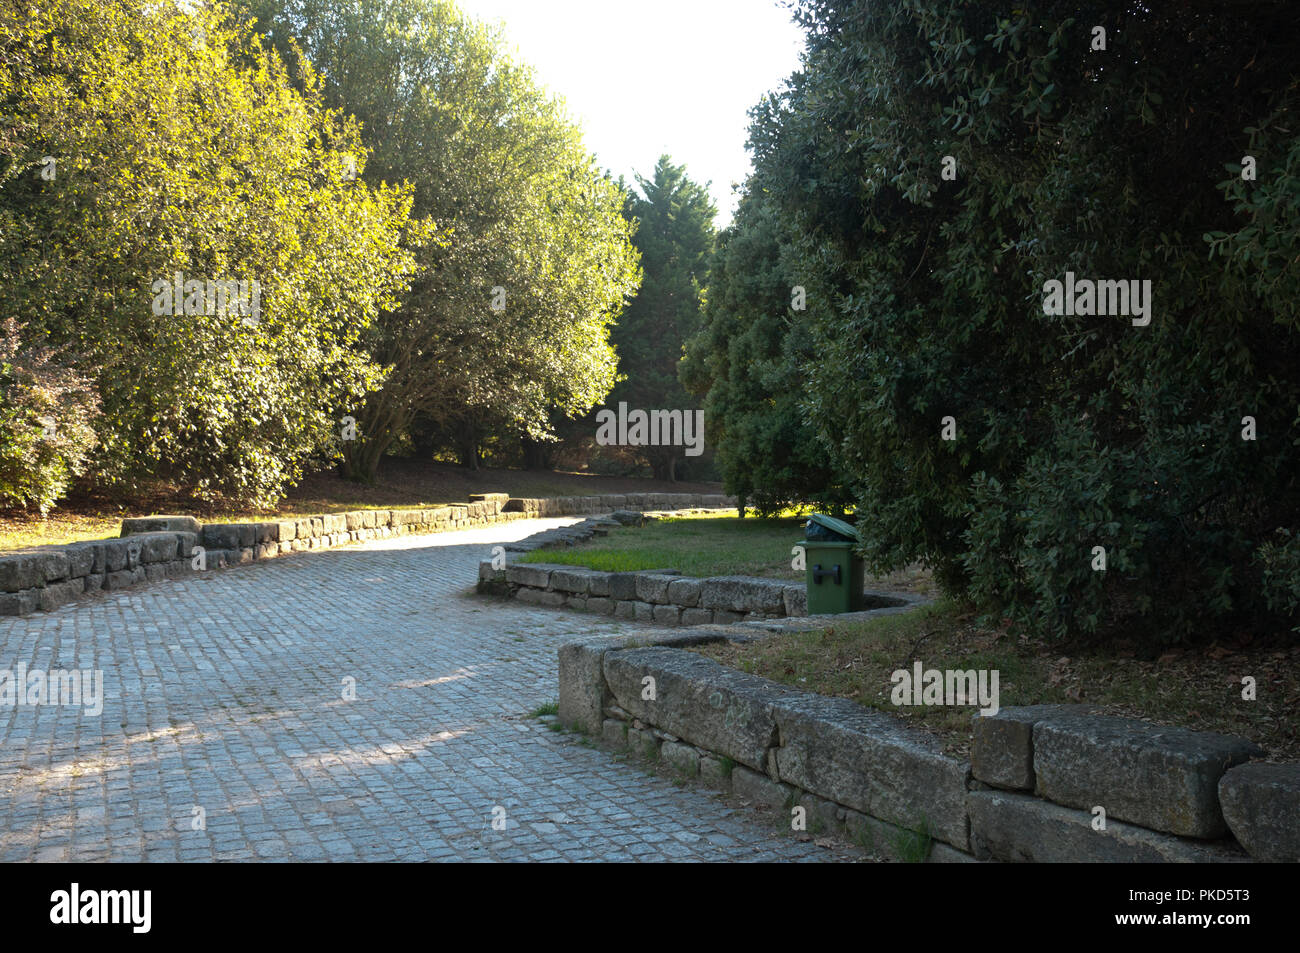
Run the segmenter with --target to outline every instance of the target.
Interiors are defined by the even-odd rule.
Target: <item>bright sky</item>
[[[728,223],[736,205],[731,184],[743,182],[751,166],[746,147],[748,110],[798,68],[804,37],[778,0],[655,0],[646,4],[620,0],[457,0],[462,10],[480,20],[504,23],[506,41],[551,92],[563,98],[601,166],[634,182],[633,172],[649,177],[659,156],[666,152],[696,181],[708,182],[719,212],[719,228]]]

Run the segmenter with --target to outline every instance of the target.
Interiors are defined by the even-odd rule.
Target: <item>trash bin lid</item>
[[[856,528],[845,522],[823,514],[813,513],[810,518],[806,528],[811,529],[815,523],[824,530],[841,538],[845,541],[860,542],[860,538]]]

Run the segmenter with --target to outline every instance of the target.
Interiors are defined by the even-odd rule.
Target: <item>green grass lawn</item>
[[[696,577],[731,575],[757,576],[803,582],[806,573],[792,568],[793,548],[802,538],[806,516],[784,514],[771,518],[737,517],[734,510],[716,514],[662,518],[641,527],[610,528],[608,535],[571,548],[535,550],[520,561],[584,566],[603,571],[635,571],[657,569],[677,569],[685,575]],[[917,568],[879,577],[867,576],[867,588],[928,594],[932,588],[929,574]]]
[[[1101,648],[1051,645],[1019,636],[1009,629],[992,631],[972,625],[972,616],[950,601],[942,600],[909,612],[812,632],[775,635],[755,643],[707,645],[692,649],[737,669],[820,694],[847,698],[866,706],[895,714],[936,735],[950,754],[968,755],[974,707],[896,706],[891,702],[892,673],[921,661],[925,669],[998,670],[1000,707],[1046,703],[1094,704],[1108,713],[1201,730],[1240,735],[1260,744],[1273,760],[1300,761],[1300,723],[1293,715],[1300,702],[1300,648],[1280,633],[1274,640],[1221,643],[1196,649],[1173,649],[1155,658],[1141,659],[1124,642]],[[1247,701],[1241,697],[1243,674],[1257,680],[1257,700]]]
[[[717,515],[661,518],[641,527],[610,528],[608,535],[571,548],[537,550],[526,555],[522,561],[579,565],[604,571],[629,571],[672,568],[690,576],[741,575],[772,577],[794,580],[802,578],[802,573],[791,570],[792,548],[802,537],[802,521],[795,517],[739,519],[734,510]]]

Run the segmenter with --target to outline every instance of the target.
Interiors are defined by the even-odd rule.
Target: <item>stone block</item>
[[[507,580],[510,584],[539,589],[544,589],[548,588],[552,571],[558,569],[562,570],[567,567],[544,564],[512,563],[507,566],[506,575]]]
[[[660,750],[660,758],[674,770],[683,776],[694,777],[699,776],[700,768],[700,753],[692,746],[673,741],[663,741]]]
[[[240,548],[240,530],[238,524],[205,524],[202,529],[201,535],[202,545],[207,549],[233,550]]]
[[[667,590],[667,602],[684,608],[689,608],[698,606],[701,590],[701,580],[693,578],[675,578],[670,581]]]
[[[1038,721],[1032,732],[1037,794],[1059,804],[1085,810],[1101,805],[1115,819],[1174,834],[1209,839],[1221,837],[1228,830],[1218,800],[1218,783],[1228,769],[1265,753],[1247,740],[1220,734],[1157,726],[1132,719],[1097,716],[1065,716]]]
[[[105,576],[103,589],[112,591],[130,587],[135,583],[134,573],[131,570],[125,569],[108,572]]]
[[[134,535],[127,540],[128,546],[132,543],[138,543],[140,548],[139,562],[146,564],[170,561],[178,557],[179,543],[177,535],[171,532],[154,532]]]
[[[604,656],[605,681],[616,704],[640,720],[669,732],[690,743],[759,770],[765,769],[768,749],[775,743],[776,727],[773,704],[791,690],[770,681],[730,669],[700,655],[671,648],[653,647],[610,652]],[[643,677],[655,678],[655,700],[642,699]]]
[[[776,615],[784,613],[784,596],[785,584],[779,581],[737,576],[705,578],[702,582],[699,607],[736,612],[759,612]]]
[[[584,569],[557,569],[551,572],[549,582],[550,587],[557,591],[576,594],[587,594],[589,585],[589,577]]]
[[[1247,764],[1231,768],[1224,774],[1219,783],[1220,804],[1228,827],[1252,858],[1258,861],[1292,863],[1300,862],[1300,764]]]
[[[1003,708],[996,715],[984,716],[977,713],[973,716],[973,737],[971,753],[972,776],[984,783],[1000,788],[1032,791],[1035,786],[1032,737],[1034,725],[1046,717],[1095,713],[1087,705],[1035,705]]]
[[[719,790],[727,791],[731,790],[731,773],[733,764],[709,753],[705,752],[700,755],[700,779],[710,786]]]
[[[669,602],[668,595],[668,586],[677,579],[673,576],[657,575],[646,573],[638,573],[635,578],[635,590],[636,598],[643,602],[655,604],[665,604]]]
[[[1107,817],[1105,831],[1094,829],[1092,811],[1068,808],[1027,794],[994,790],[981,790],[968,792],[972,850],[976,858],[1015,862],[1117,863],[1208,862],[1228,862],[1248,859],[1224,843],[1213,844],[1160,833]]]
[[[744,799],[778,811],[784,810],[788,802],[793,798],[794,788],[775,781],[763,774],[738,764],[731,772],[731,787],[732,793]]]
[[[558,716],[562,723],[595,734],[602,730],[605,708],[615,702],[607,687],[603,665],[604,656],[609,650],[623,644],[618,640],[593,640],[567,643],[558,649],[559,675],[559,691]]]
[[[32,588],[14,592],[0,592],[0,616],[17,616],[26,615],[36,610],[39,603],[39,589]]]
[[[965,850],[969,844],[965,797],[968,768],[964,762],[943,754],[934,737],[887,714],[865,708],[848,700],[797,692],[776,702],[773,715],[779,726],[780,747],[776,751],[777,776],[791,784],[897,826],[915,831],[927,830],[931,836]]]
[[[140,533],[163,532],[183,532],[197,534],[201,533],[202,525],[196,518],[188,516],[168,516],[155,515],[139,518],[129,518],[122,521],[120,536],[124,537]]]
[[[629,727],[627,734],[627,743],[632,752],[638,756],[650,760],[658,760],[661,741],[651,731]]]
[[[609,574],[608,592],[610,597],[618,601],[631,601],[636,599],[637,586],[636,581],[637,573],[631,572],[618,572]]]
[[[611,746],[622,747],[626,746],[628,742],[627,735],[629,724],[621,719],[608,718],[603,721],[601,736],[603,741]]]
[[[562,593],[552,592],[524,587],[520,587],[515,593],[515,599],[526,604],[551,607],[557,607],[563,605],[565,601],[565,597]]]
[[[676,625],[680,624],[681,609],[673,605],[657,605],[653,607],[653,621],[659,624],[672,625]]]

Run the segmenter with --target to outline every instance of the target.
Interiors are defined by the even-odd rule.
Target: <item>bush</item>
[[[805,66],[785,92],[754,111],[755,182],[790,225],[791,279],[808,287],[807,417],[853,479],[869,536],[865,554],[878,572],[925,561],[949,590],[1052,636],[1128,630],[1152,641],[1176,640],[1269,613],[1293,613],[1296,567],[1291,546],[1276,543],[1277,528],[1294,534],[1300,501],[1293,413],[1300,404],[1300,268],[1300,133],[1291,121],[1300,105],[1300,13],[1284,1],[1158,6],[1047,2],[1013,8],[982,2],[803,0],[797,13],[810,34]],[[1149,326],[1133,326],[1130,317],[1045,314],[1044,284],[1068,272],[1091,279],[1151,280],[1154,305]],[[1257,159],[1257,179],[1242,178],[1243,154]],[[1097,545],[1106,548],[1106,572],[1092,569]],[[1096,25],[1106,28],[1106,50],[1092,49]]]
[[[5,436],[0,445],[0,502],[38,509],[43,517],[68,488],[73,479],[83,473],[96,442],[94,426],[99,414],[99,399],[91,382],[57,360],[59,355],[50,347],[21,347],[21,327],[10,317],[0,327],[0,432]]]
[[[0,4],[0,314],[16,316],[34,339],[70,347],[82,375],[94,378],[103,405],[94,462],[96,484],[129,488],[151,478],[167,479],[204,497],[270,504],[300,474],[305,460],[338,439],[337,420],[383,377],[358,341],[379,310],[394,303],[411,269],[411,253],[403,249],[411,191],[366,186],[349,171],[365,164],[357,126],[324,108],[311,75],[296,89],[284,67],[222,4],[109,0]],[[208,282],[244,281],[244,308],[209,300]],[[202,292],[161,297],[179,271],[184,282],[203,282]]]

